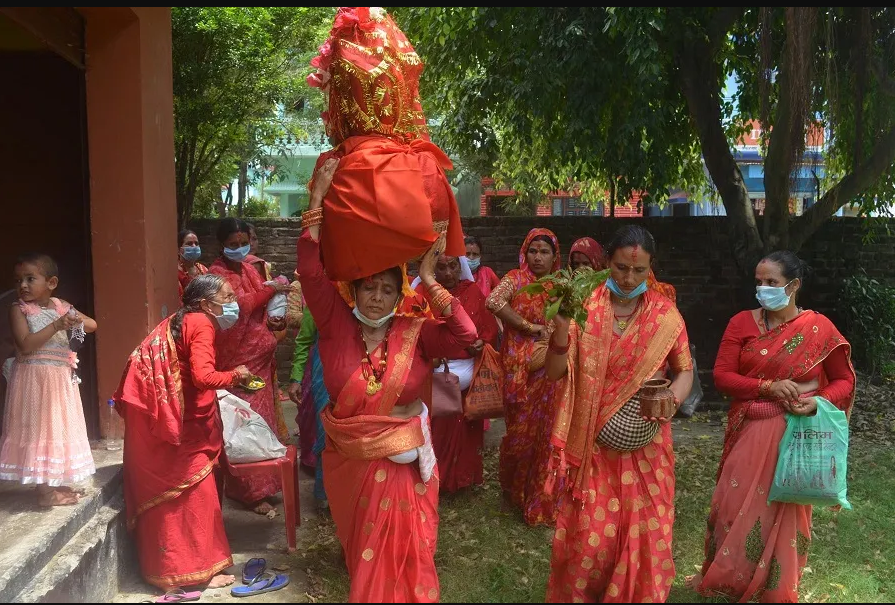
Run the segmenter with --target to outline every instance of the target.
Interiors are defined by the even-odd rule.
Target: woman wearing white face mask
[[[353,310],[326,276],[320,255],[320,225],[325,219],[321,203],[339,163],[332,158],[317,171],[311,185],[310,210],[301,217],[304,231],[298,242],[298,272],[308,308],[313,314],[319,333],[318,347],[331,404],[321,414],[327,437],[322,457],[325,489],[351,580],[349,602],[437,602],[440,589],[434,563],[437,536],[439,480],[432,449],[426,408],[420,399],[426,387],[433,358],[458,358],[476,341],[476,328],[458,301],[436,282],[434,248],[421,261],[419,274],[427,292],[429,305],[437,320],[394,315],[404,294],[405,275],[397,266],[351,283]]]
[[[243,364],[230,371],[217,371],[215,367],[234,368],[219,363],[214,346],[215,334],[232,326],[238,316],[236,296],[229,284],[219,276],[206,275],[195,278],[185,289],[182,309],[160,323],[131,354],[113,401],[125,422],[124,457],[124,489],[128,526],[134,533],[144,578],[153,585],[166,590],[202,584],[214,589],[234,583],[234,576],[219,573],[234,563],[224,528],[214,473],[223,449],[221,422],[215,389],[232,387],[252,375]]]
[[[824,398],[848,413],[854,399],[855,377],[850,360],[850,346],[829,319],[818,313],[798,307],[796,298],[804,283],[807,267],[792,251],[777,251],[764,258],[755,268],[756,295],[761,307],[734,315],[724,333],[714,368],[714,381],[719,390],[733,397],[716,486],[709,515],[705,560],[701,573],[688,580],[701,595],[724,596],[743,603],[760,597],[761,602],[797,602],[801,569],[805,567],[811,536],[811,506],[767,501],[778,458],[778,446],[786,427],[786,414],[811,415],[817,408],[816,395]]]
[[[210,266],[209,273],[222,276],[234,291],[239,310],[238,317],[221,313],[224,321],[234,323],[230,328],[217,334],[216,343],[218,362],[222,367],[245,365],[252,373],[265,381],[266,386],[258,391],[239,393],[248,402],[252,409],[260,414],[275,433],[277,433],[276,392],[276,379],[272,370],[277,341],[267,324],[266,305],[276,292],[289,292],[290,286],[274,282],[264,282],[259,272],[245,261],[249,253],[249,226],[237,218],[227,218],[220,221],[217,236],[223,248],[221,256]],[[273,509],[268,499],[280,491],[279,481],[272,477],[258,476],[240,478],[227,476],[226,494],[262,515]]]

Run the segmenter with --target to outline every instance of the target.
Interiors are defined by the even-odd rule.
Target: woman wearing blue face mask
[[[777,464],[779,444],[787,425],[786,414],[811,415],[817,408],[816,396],[822,397],[848,413],[854,400],[855,376],[850,360],[850,345],[826,316],[798,307],[796,299],[806,279],[807,267],[792,251],[776,251],[761,261],[755,269],[756,296],[761,307],[734,315],[722,338],[714,368],[714,379],[718,390],[733,398],[708,523],[706,554],[701,573],[689,579],[690,585],[702,595],[726,597],[734,601],[797,602],[801,570],[805,568],[811,537],[812,506],[792,503],[766,502]]]
[[[466,256],[476,284],[486,298],[490,295],[491,291],[499,285],[500,280],[491,268],[482,264],[482,259],[484,252],[484,248],[479,238],[475,236],[465,236]]]
[[[550,438],[554,453],[550,463],[556,474],[552,488],[565,503],[557,517],[546,602],[665,602],[676,575],[671,550],[674,515],[675,477],[672,437],[669,418],[641,418],[637,394],[643,383],[670,365],[675,377],[670,386],[678,405],[689,393],[694,375],[684,320],[671,300],[646,285],[657,250],[652,235],[641,226],[627,225],[616,232],[606,248],[611,278],[592,293],[585,305],[589,313],[583,327],[557,314],[546,361],[548,379],[555,380],[559,400]]]
[[[234,583],[234,576],[220,573],[233,563],[223,521],[215,474],[224,447],[216,389],[230,388],[252,376],[244,365],[223,365],[215,354],[215,334],[232,326],[238,314],[235,292],[223,278],[215,275],[198,276],[185,289],[180,310],[160,323],[131,354],[114,398],[116,409],[125,421],[124,458],[124,491],[128,525],[136,541],[142,573],[147,582],[164,590],[204,584],[213,589]]]
[[[182,298],[186,286],[194,279],[200,275],[206,274],[209,270],[202,263],[198,262],[201,257],[202,252],[199,244],[197,235],[192,231],[188,229],[184,229],[178,233],[179,251],[179,264],[178,268],[179,290],[179,294]]]
[[[234,290],[239,309],[238,318],[228,330],[219,332],[216,339],[218,362],[222,367],[245,365],[255,375],[265,381],[266,386],[258,391],[239,393],[277,434],[276,393],[277,383],[273,363],[277,342],[267,323],[267,303],[276,292],[289,292],[290,286],[272,282],[264,282],[259,272],[246,261],[250,251],[249,227],[244,221],[234,218],[227,218],[220,221],[217,236],[222,246],[222,254],[209,269],[210,273],[222,276]],[[268,499],[280,491],[279,481],[272,477],[228,477],[226,483],[226,492],[228,496],[241,502],[260,514],[265,514],[273,508]]]

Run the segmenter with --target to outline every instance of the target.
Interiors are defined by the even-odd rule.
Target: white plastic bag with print
[[[287,448],[281,443],[262,417],[250,408],[249,403],[226,390],[218,390],[217,394],[223,425],[223,436],[225,451],[228,461],[232,463],[246,463],[279,458],[285,455]]]

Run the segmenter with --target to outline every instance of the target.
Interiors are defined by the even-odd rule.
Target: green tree
[[[311,96],[303,79],[309,70],[307,64],[316,46],[324,39],[334,13],[332,7],[173,7],[172,12],[173,83],[174,89],[176,188],[179,219],[182,225],[192,216],[198,191],[210,198],[216,189],[248,170],[242,169],[257,161],[264,149],[274,145],[295,122],[288,119],[288,112]],[[212,200],[203,198],[200,204],[205,211]]]
[[[746,272],[766,250],[786,247],[797,249],[842,205],[855,201],[867,212],[892,199],[895,152],[895,85],[895,13],[887,8],[762,8],[566,7],[532,8],[451,7],[398,9],[398,19],[425,62],[423,98],[441,117],[436,133],[439,143],[524,192],[542,192],[579,184],[592,202],[607,190],[624,200],[636,190],[648,193],[648,201],[660,202],[674,186],[696,193],[705,186],[702,162],[726,210],[736,258]],[[828,134],[827,167],[832,177],[819,201],[801,217],[789,216],[791,170],[802,160],[807,130],[819,121]],[[731,148],[751,119],[764,125],[766,215],[761,231]],[[735,99],[724,99],[723,86],[732,73],[740,81]]]

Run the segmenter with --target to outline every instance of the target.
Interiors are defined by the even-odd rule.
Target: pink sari
[[[266,388],[252,393],[237,389],[235,394],[249,403],[252,409],[262,416],[270,428],[277,434],[277,419],[275,405],[276,376],[272,372],[277,339],[266,325],[266,304],[274,290],[264,287],[260,274],[251,265],[243,264],[240,272],[233,271],[219,258],[210,268],[209,272],[224,277],[235,291],[240,308],[239,321],[229,330],[218,330],[215,344],[218,368],[234,368],[244,364],[252,373],[265,380]],[[226,495],[245,504],[254,504],[281,491],[279,480],[271,476],[226,477]]]
[[[704,596],[725,598],[741,602],[798,602],[798,588],[811,540],[812,506],[768,501],[767,497],[777,464],[779,443],[786,428],[786,415],[781,403],[761,397],[743,398],[737,397],[730,410],[723,452],[709,515],[701,582],[696,590]],[[716,382],[721,390],[725,385],[724,377],[717,374],[720,368],[737,367],[738,381],[781,380],[786,379],[801,382],[819,378],[821,386],[817,393],[849,413],[854,397],[854,373],[849,360],[849,345],[827,318],[812,311],[803,311],[797,318],[755,338],[742,328],[755,320],[751,317],[735,316],[725,333],[716,363]],[[842,365],[824,363],[845,352]],[[738,351],[729,345],[738,341],[742,344]]]

